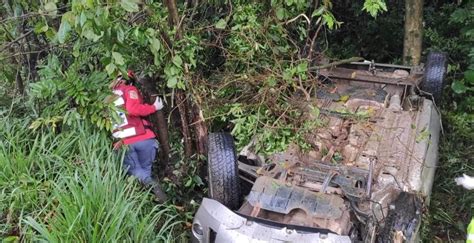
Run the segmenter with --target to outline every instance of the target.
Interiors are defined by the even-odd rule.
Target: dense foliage
[[[303,83],[307,80],[308,62],[314,43],[309,47],[305,42],[316,38],[321,28],[334,29],[340,25],[331,11],[333,4],[329,1],[316,2],[296,1],[272,1],[268,3],[243,2],[220,4],[203,4],[192,6],[183,5],[183,19],[179,27],[168,25],[166,6],[159,2],[148,1],[142,4],[134,0],[125,0],[120,2],[72,1],[65,3],[49,2],[45,3],[9,2],[4,7],[10,18],[4,21],[8,31],[4,31],[4,39],[12,41],[5,46],[13,50],[4,53],[3,59],[28,62],[30,70],[21,70],[15,65],[4,65],[3,78],[11,83],[17,82],[17,86],[31,83],[29,92],[39,107],[34,127],[68,124],[83,117],[101,128],[110,129],[110,121],[107,116],[109,107],[103,102],[108,93],[107,80],[128,68],[136,69],[144,76],[150,76],[159,81],[156,85],[166,93],[168,88],[188,89],[195,99],[202,99],[212,92],[206,84],[196,83],[196,76],[214,80],[225,89],[218,88],[217,96],[232,100],[233,106],[244,101],[254,103],[245,96],[237,100],[232,97],[241,92],[245,92],[254,96],[254,86],[258,86],[263,97],[257,96],[261,105],[249,108],[253,115],[265,109],[268,121],[257,121],[247,134],[234,129],[234,133],[247,138],[254,135],[256,130],[265,130],[268,138],[276,136],[281,149],[288,144],[288,136],[278,136],[279,132],[267,127],[276,127],[278,121],[284,129],[293,131],[297,128],[292,119],[277,119],[283,110],[288,109],[286,100],[266,101],[266,95],[270,89],[276,91],[275,95],[303,89]],[[374,15],[379,11],[387,10],[383,1],[367,1],[362,8]],[[223,119],[238,121],[229,109],[223,109]],[[17,50],[24,52],[25,58],[12,53]],[[26,32],[25,37],[16,32]],[[38,53],[30,56],[27,51]],[[208,107],[207,111],[213,111],[214,107]],[[205,114],[212,118],[216,114]],[[264,150],[271,152],[277,148]],[[227,85],[230,80],[234,85]],[[220,63],[214,59],[221,59]]]
[[[426,17],[429,22],[425,31],[425,43],[431,49],[439,49],[448,53],[450,58],[448,69],[448,80],[449,86],[445,88],[445,101],[442,107],[443,125],[445,129],[440,150],[440,163],[433,189],[433,197],[429,215],[425,222],[431,223],[431,227],[426,236],[432,239],[434,234],[439,239],[445,240],[454,239],[463,239],[467,224],[473,216],[472,206],[474,202],[474,195],[466,190],[455,185],[454,178],[464,173],[470,175],[474,174],[474,168],[472,164],[474,160],[474,109],[474,100],[473,96],[474,88],[474,21],[474,2],[465,1],[462,5],[446,4],[438,8],[430,7],[426,9]]]
[[[8,236],[7,241],[68,240],[94,242],[105,238],[111,241],[170,241],[179,239],[196,206],[191,195],[201,195],[206,192],[197,157],[184,161],[178,128],[180,124],[175,97],[178,90],[184,90],[187,104],[198,104],[211,131],[231,130],[240,148],[257,137],[257,149],[264,154],[282,150],[293,142],[305,148],[304,133],[322,125],[315,121],[309,121],[302,116],[300,100],[307,100],[316,90],[313,67],[326,64],[337,58],[362,57],[380,62],[400,63],[403,44],[403,2],[391,0],[339,1],[272,0],[268,1],[193,1],[113,0],[25,1],[5,0],[0,9],[0,84],[0,114],[1,118],[0,139],[0,236]],[[474,199],[455,187],[452,178],[463,172],[474,172],[466,161],[472,162],[474,89],[474,4],[470,2],[435,1],[425,4],[424,54],[433,48],[449,53],[449,87],[445,89],[444,120],[445,136],[443,141],[441,167],[434,191],[431,213],[427,219],[437,231],[425,226],[425,237],[432,239],[437,232],[443,240],[447,229],[456,231],[456,237],[461,238],[471,213],[467,210]],[[120,156],[111,152],[106,130],[111,128],[111,105],[104,101],[110,93],[108,85],[111,79],[130,68],[136,70],[143,80],[151,80],[153,88],[165,97],[173,152],[173,163],[159,172],[176,204],[183,205],[186,212],[180,212],[181,207],[154,205],[135,181],[125,178],[119,166]],[[452,209],[441,203],[447,195],[462,195],[461,204]],[[179,23],[171,25],[169,3],[177,3]],[[305,110],[317,115],[320,110],[308,105]]]

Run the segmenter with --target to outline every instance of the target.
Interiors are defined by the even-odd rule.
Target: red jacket
[[[150,123],[142,117],[150,115],[156,111],[155,106],[143,103],[143,99],[140,93],[137,88],[132,85],[119,84],[114,90],[116,91],[120,91],[124,100],[124,108],[127,113],[128,120],[130,124],[136,123],[141,121],[145,127],[145,132],[141,132],[134,136],[130,137],[123,138],[124,144],[131,144],[148,139],[156,137],[153,131],[149,127]]]

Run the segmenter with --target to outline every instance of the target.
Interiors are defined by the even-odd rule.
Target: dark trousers
[[[137,177],[142,183],[147,185],[153,183],[152,174],[152,164],[155,158],[159,145],[156,139],[149,139],[141,141],[129,145],[123,162],[128,174]]]

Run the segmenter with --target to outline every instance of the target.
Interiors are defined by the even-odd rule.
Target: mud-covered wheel
[[[208,139],[208,162],[209,196],[214,199],[220,202],[231,209],[236,209],[239,207],[240,199],[240,189],[237,159],[233,137],[227,133],[210,133]]]
[[[421,89],[426,92],[431,94],[436,104],[440,104],[441,100],[445,77],[447,70],[447,57],[445,53],[439,52],[429,52],[426,62],[424,76],[423,80],[421,84]]]

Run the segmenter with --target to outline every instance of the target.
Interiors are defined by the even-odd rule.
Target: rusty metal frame
[[[384,84],[399,85],[412,86],[417,85],[421,82],[422,76],[417,73],[412,73],[406,78],[400,78],[382,77],[375,75],[371,72],[367,71],[353,69],[347,68],[335,67],[330,69],[324,69],[320,70],[319,74],[325,77],[332,79],[340,79],[344,80],[374,83]]]

